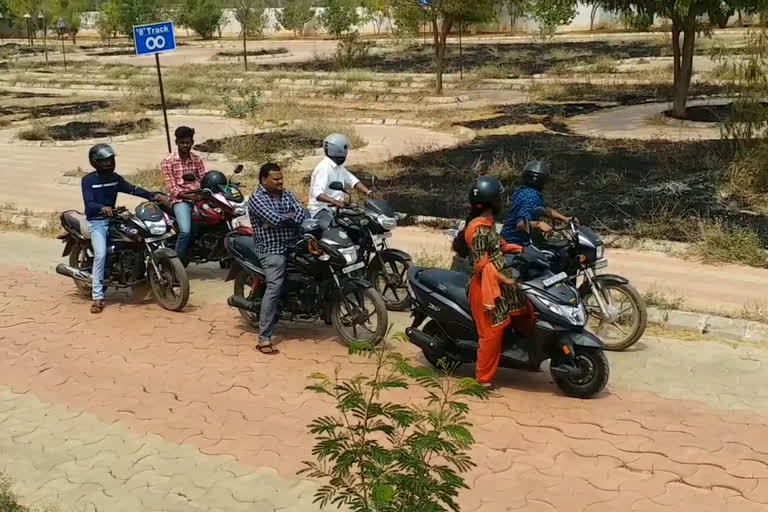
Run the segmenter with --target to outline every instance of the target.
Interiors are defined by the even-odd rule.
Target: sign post
[[[134,26],[133,31],[136,54],[138,56],[143,56],[154,55],[155,57],[161,101],[164,119],[168,151],[169,153],[172,151],[166,104],[159,58],[159,54],[175,50],[176,46],[173,22],[161,22],[157,23]]]

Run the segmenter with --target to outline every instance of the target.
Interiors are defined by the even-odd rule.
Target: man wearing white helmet
[[[341,134],[332,134],[324,138],[323,145],[325,157],[315,168],[312,174],[309,195],[309,211],[313,217],[318,217],[318,214],[331,216],[331,206],[344,207],[344,195],[342,191],[331,190],[329,186],[332,182],[339,181],[347,188],[354,188],[370,197],[374,196],[373,192],[364,185],[352,174],[344,166],[350,147],[348,138]]]

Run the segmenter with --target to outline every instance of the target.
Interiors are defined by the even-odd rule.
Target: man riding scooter
[[[524,166],[522,174],[522,185],[515,189],[510,199],[510,207],[504,218],[501,234],[502,238],[508,242],[520,245],[526,245],[530,243],[531,235],[527,230],[528,225],[544,234],[552,232],[552,226],[544,221],[540,220],[540,211],[544,211],[546,217],[563,222],[570,222],[570,218],[548,206],[542,195],[543,190],[550,176],[549,166],[541,161],[531,161]]]

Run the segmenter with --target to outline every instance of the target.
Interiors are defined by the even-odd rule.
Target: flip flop
[[[263,354],[268,355],[275,355],[279,354],[279,350],[270,343],[260,343],[253,349],[257,350]]]
[[[93,314],[98,314],[102,312],[104,308],[104,306],[103,301],[94,301],[91,306],[90,311]]]

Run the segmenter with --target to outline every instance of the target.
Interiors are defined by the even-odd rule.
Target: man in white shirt
[[[344,207],[345,192],[332,190],[328,186],[333,182],[337,181],[343,184],[345,188],[354,188],[370,197],[374,197],[374,193],[365,186],[352,174],[344,166],[350,147],[348,139],[343,134],[331,134],[324,139],[323,145],[325,156],[321,162],[316,166],[312,174],[309,195],[309,210],[311,215],[316,218],[326,217],[330,219],[332,215],[331,207]]]

